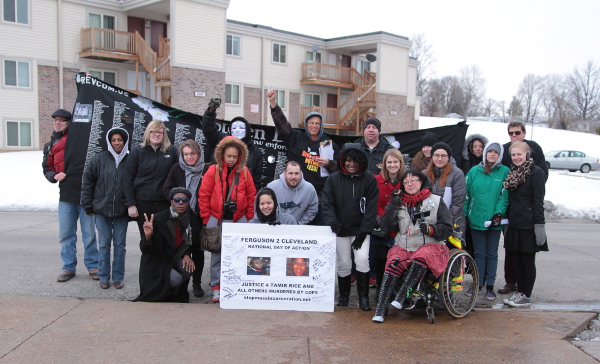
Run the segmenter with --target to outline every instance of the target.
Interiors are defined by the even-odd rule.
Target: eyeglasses
[[[187,203],[191,200],[188,198],[172,198],[172,201],[176,203]]]
[[[54,118],[53,121],[56,122],[68,122],[68,120],[60,118]]]
[[[414,184],[420,181],[420,179],[413,179],[411,180],[407,180],[403,181],[403,185],[407,186],[408,185]]]
[[[517,135],[517,136],[522,134],[522,131],[510,131],[508,132],[509,136]]]
[[[448,158],[448,155],[433,154],[433,158],[440,159],[444,159]]]
[[[155,131],[157,130],[149,132],[154,135],[162,135],[165,133],[162,131]]]

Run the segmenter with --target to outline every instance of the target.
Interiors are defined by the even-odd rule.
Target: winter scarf
[[[203,172],[205,163],[204,163],[202,154],[199,155],[199,159],[195,166],[191,166],[186,164],[181,154],[179,156],[179,164],[185,174],[186,188],[192,193],[192,197],[190,199],[190,207],[194,212],[198,199],[197,195],[199,183]]]
[[[181,215],[174,211],[172,206],[168,209],[170,209],[170,217],[174,220],[175,228],[181,228],[182,233],[184,242],[188,245],[192,245],[192,230],[190,225],[189,214],[185,213]]]
[[[521,166],[511,165],[510,170],[503,184],[504,188],[509,191],[514,191],[519,186],[525,182],[531,171],[533,165],[533,161],[527,160]]]
[[[403,193],[401,197],[401,201],[407,206],[417,206],[415,205],[431,195],[431,191],[429,187],[422,189],[420,192],[415,195],[409,195],[405,193]]]

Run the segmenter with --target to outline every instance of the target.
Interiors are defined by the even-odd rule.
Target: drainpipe
[[[260,97],[261,103],[260,107],[261,113],[261,118],[260,123],[261,125],[265,124],[266,125],[265,113],[265,109],[264,88],[264,44],[265,40],[264,37],[261,37],[261,53],[260,76]]]
[[[62,0],[57,0],[57,33],[58,41],[57,39],[58,55],[58,60],[59,82],[59,108],[64,108],[64,93],[63,86],[64,88],[63,75],[63,67],[62,44],[62,10],[61,12],[62,4]]]

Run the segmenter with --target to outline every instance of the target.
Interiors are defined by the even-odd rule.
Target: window
[[[32,137],[31,133],[32,127],[32,122],[7,121],[6,126],[6,146],[11,147],[32,147]]]
[[[226,47],[227,49],[226,53],[229,55],[240,56],[240,37],[238,36],[231,35],[227,35]]]
[[[113,16],[105,15],[103,14],[89,13],[89,28],[94,27],[99,28],[110,29],[114,30],[115,28],[115,17]]]
[[[24,61],[4,60],[4,85],[8,86],[25,87],[30,87],[30,62]]]
[[[92,76],[112,85],[116,85],[116,73],[114,72],[102,71],[96,71],[90,70],[89,73]]]
[[[29,24],[29,0],[3,0],[3,20],[9,22],[13,22],[23,24]]]
[[[364,60],[360,60],[360,59],[356,61],[356,70],[363,76],[365,71],[370,71],[370,62]]]
[[[273,43],[273,62],[282,63],[286,63],[287,53],[286,48],[287,50],[287,46],[282,44],[277,43]]]
[[[306,62],[309,63],[315,62],[320,63],[321,63],[321,54],[320,52],[316,52],[308,51],[306,53]],[[313,55],[317,56],[313,58]]]
[[[305,100],[304,105],[305,107],[316,106],[320,106],[320,95],[318,94],[312,94],[306,93],[305,96]]]
[[[285,98],[285,90],[276,90],[276,101],[280,108],[284,109],[286,107]]]
[[[238,104],[240,103],[239,98],[240,98],[239,85],[230,84],[226,84],[226,91],[225,102],[228,104]]]

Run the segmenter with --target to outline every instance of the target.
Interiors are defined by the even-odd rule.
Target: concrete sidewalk
[[[442,311],[436,312],[437,319],[434,325],[429,324],[423,310],[407,311],[392,311],[383,325],[371,322],[372,313],[353,309],[339,309],[332,313],[273,311],[223,310],[212,304],[145,303],[92,299],[1,297],[0,302],[0,363],[163,363],[167,362],[190,363],[391,363],[437,362],[450,363],[480,362],[559,363],[598,363],[594,358],[564,339],[580,331],[597,314],[581,312],[546,312],[527,310],[502,311],[485,309],[476,310],[463,319],[455,321]]]

